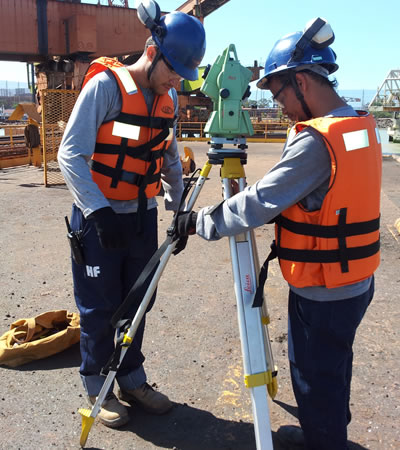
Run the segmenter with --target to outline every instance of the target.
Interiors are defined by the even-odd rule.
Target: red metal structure
[[[108,0],[109,6],[82,3],[78,0],[0,0],[0,60],[11,61],[43,62],[55,57],[78,59],[88,57],[92,59],[101,55],[116,56],[138,54],[142,52],[144,43],[149,33],[138,19],[136,9],[128,8],[128,0]],[[203,18],[230,0],[189,0],[176,9]]]
[[[146,38],[149,34],[138,18],[135,9],[78,3],[74,1],[48,0],[0,0],[0,27],[2,31],[0,35],[0,60],[35,62],[43,62],[54,57],[72,58],[87,57],[94,58],[102,55],[117,56],[141,52]]]
[[[39,90],[49,88],[79,89],[85,72],[89,62],[99,56],[119,57],[127,63],[133,63],[141,54],[149,32],[138,19],[136,9],[128,7],[128,0],[108,0],[108,5],[82,3],[78,0],[0,0],[0,60],[36,63],[36,82]],[[176,9],[198,17],[202,20],[213,11],[230,0],[189,0]]]

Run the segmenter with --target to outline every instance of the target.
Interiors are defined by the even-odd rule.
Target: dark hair
[[[328,86],[332,88],[332,89],[336,89],[338,85],[338,82],[335,77],[331,80],[310,70],[306,69],[307,70],[302,70],[296,73],[305,73],[308,75],[320,84]]]
[[[301,70],[297,72],[291,71],[287,71],[275,74],[272,75],[270,79],[274,78],[275,79],[279,80],[282,84],[290,82],[292,76],[296,73],[305,73],[311,77],[314,80],[320,84],[331,87],[332,89],[336,89],[338,85],[338,82],[335,77],[333,80],[329,80],[329,79],[310,70],[306,69],[305,70]]]
[[[154,46],[158,48],[158,47],[152,36],[151,36],[149,37],[148,37],[145,43],[145,48],[144,46],[145,51],[149,46]]]

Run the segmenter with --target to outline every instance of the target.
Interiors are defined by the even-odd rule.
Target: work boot
[[[122,426],[128,422],[129,418],[128,409],[124,405],[119,402],[117,398],[113,393],[109,393],[105,399],[97,416],[102,423],[108,427],[113,428],[117,428]],[[97,398],[94,396],[89,396],[89,401],[93,406]]]
[[[120,390],[118,395],[120,399],[127,402],[132,405],[133,404],[137,404],[141,407],[147,412],[152,414],[161,415],[166,413],[172,409],[173,405],[166,395],[156,391],[155,391],[149,384],[145,383],[138,388],[131,390]]]
[[[285,425],[280,427],[277,431],[277,436],[280,442],[285,445],[288,450],[292,449],[299,450],[304,448],[304,436],[303,431],[300,427],[292,425]]]

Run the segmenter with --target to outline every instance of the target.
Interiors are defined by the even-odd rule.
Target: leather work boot
[[[295,449],[297,450],[304,449],[304,437],[303,430],[299,426],[291,425],[285,425],[280,427],[277,431],[277,436],[280,442],[285,445],[285,448],[290,449]]]
[[[124,405],[119,402],[117,398],[113,393],[109,393],[103,403],[99,412],[97,416],[102,423],[108,427],[112,428],[116,428],[120,427],[125,424],[129,421],[129,417],[128,410]],[[94,396],[89,396],[89,401],[93,406],[97,398]]]
[[[161,415],[166,413],[171,410],[173,406],[172,402],[168,398],[167,396],[161,393],[154,390],[148,383],[144,383],[143,385],[138,388],[131,390],[119,391],[119,398],[124,401],[128,402],[130,404],[137,404],[141,407],[147,412],[152,414]]]

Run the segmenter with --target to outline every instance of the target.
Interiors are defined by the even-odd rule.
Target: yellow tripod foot
[[[88,435],[93,424],[95,418],[90,415],[91,414],[91,410],[87,409],[82,409],[82,408],[78,410],[82,417],[82,427],[80,439],[80,446],[83,447],[85,446],[88,436]]]
[[[273,375],[271,382],[267,384],[267,388],[269,396],[273,399],[274,399],[277,393],[278,389],[277,377],[276,376],[274,377]]]

